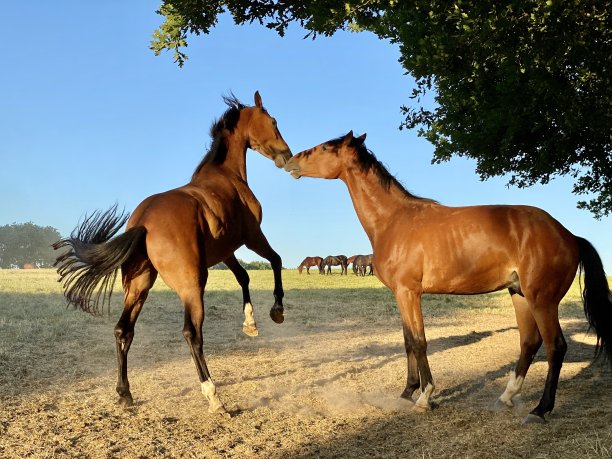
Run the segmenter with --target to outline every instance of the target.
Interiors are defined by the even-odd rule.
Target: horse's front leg
[[[250,297],[249,286],[250,279],[248,273],[239,263],[234,254],[224,260],[224,264],[231,270],[242,289],[243,299],[243,311],[245,318],[243,325],[243,331],[246,335],[254,337],[258,335],[258,331],[254,317],[254,312]]]
[[[407,358],[407,383],[401,397],[412,402],[413,402],[412,395],[419,388],[420,384],[419,374],[416,357],[413,348],[412,337],[410,332],[404,325],[403,330],[405,347]]]
[[[282,301],[284,296],[281,273],[282,267],[282,261],[280,256],[272,249],[261,230],[254,234],[246,244],[248,248],[269,261],[271,264],[274,276],[274,304],[270,311],[270,316],[274,322],[281,324],[284,320],[284,309]]]
[[[399,308],[404,330],[406,345],[409,372],[406,392],[410,392],[410,386],[415,383],[414,379],[414,372],[411,371],[411,358],[416,359],[416,366],[420,380],[420,388],[421,392],[413,408],[417,411],[426,411],[431,409],[431,405],[429,399],[435,388],[426,353],[427,347],[421,305],[421,292],[404,287],[400,287],[395,293]],[[409,348],[412,350],[413,356],[410,355]]]

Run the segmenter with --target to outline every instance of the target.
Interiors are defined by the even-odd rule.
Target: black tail
[[[612,366],[612,297],[602,262],[597,252],[590,242],[580,237],[576,237],[579,248],[580,258],[580,275],[584,269],[584,285],[582,296],[585,314],[591,328],[595,330],[597,336],[596,351],[596,358],[604,353]]]
[[[140,247],[146,232],[145,227],[136,227],[113,239],[112,238],[126,222],[129,216],[122,213],[117,216],[117,204],[105,212],[98,211],[86,218],[72,233],[70,237],[59,241],[53,245],[54,250],[68,247],[68,251],[58,256],[54,264],[60,277],[58,282],[63,282],[64,293],[69,304],[73,304],[85,311],[94,314],[99,313],[99,304],[107,303],[110,308],[110,299],[115,281],[118,268]]]

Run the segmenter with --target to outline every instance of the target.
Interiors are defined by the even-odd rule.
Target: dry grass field
[[[399,317],[391,294],[373,277],[300,275],[294,270],[284,271],[286,320],[279,326],[267,317],[272,301],[272,272],[251,272],[252,296],[261,335],[253,339],[242,334],[241,292],[228,271],[211,271],[206,297],[205,352],[221,398],[232,414],[231,418],[209,414],[182,333],[182,309],[176,297],[160,280],[153,290],[136,327],[136,335],[129,356],[129,375],[136,406],[126,411],[115,404],[116,365],[113,327],[121,311],[121,293],[114,294],[110,316],[96,317],[66,307],[53,270],[0,271],[0,457],[7,458],[247,458],[251,457],[274,458],[593,458],[612,457],[612,376],[610,370],[591,363],[594,339],[588,334],[576,285],[560,306],[564,331],[569,347],[559,386],[556,407],[545,425],[521,425],[522,418],[539,400],[547,371],[542,350],[526,378],[522,398],[513,411],[494,411],[493,404],[503,390],[518,354],[518,334],[509,298],[505,292],[472,297],[426,296],[424,303],[431,369],[437,386],[433,399],[438,406],[426,414],[414,413],[399,396],[405,384],[405,357]]]

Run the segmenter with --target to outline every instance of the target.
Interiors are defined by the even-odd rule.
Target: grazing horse
[[[69,248],[55,261],[68,302],[92,313],[99,311],[99,302],[109,302],[117,270],[121,267],[124,296],[124,310],[115,328],[118,375],[117,391],[120,397],[119,404],[130,407],[133,402],[127,375],[127,355],[134,336],[134,326],[158,273],[170,287],[176,291],[184,307],[184,323],[183,332],[197,370],[202,392],[209,402],[209,411],[225,413],[225,409],[217,394],[204,358],[202,328],[204,317],[204,294],[209,268],[222,261],[232,270],[243,290],[246,333],[257,334],[248,290],[249,276],[234,257],[234,251],[243,245],[270,261],[274,272],[274,304],[269,314],[277,324],[283,321],[281,258],[270,246],[260,227],[262,216],[261,207],[248,185],[246,170],[246,150],[250,148],[273,160],[277,167],[282,167],[291,156],[291,152],[278,130],[275,119],[264,109],[260,95],[256,91],[254,107],[242,105],[234,96],[224,98],[229,108],[211,128],[212,146],[196,169],[189,183],[181,187],[146,198],[134,211],[128,221],[125,233],[113,238],[126,221],[126,216],[116,214],[116,206],[103,213],[97,212],[85,219],[69,238],[56,242],[54,249]]]
[[[316,266],[321,274],[323,273],[322,266],[323,258],[317,256],[313,257],[307,257],[301,262],[297,268],[300,275],[304,267],[306,268],[308,276],[310,267]]]
[[[322,269],[325,274],[331,275],[331,266],[341,266],[341,275],[343,274],[347,275],[347,268],[348,264],[347,261],[347,257],[343,255],[339,255],[335,256],[329,256],[324,259],[322,263]]]
[[[354,263],[355,258],[361,255],[354,255],[347,258],[347,267],[348,269],[348,265],[353,264],[352,269],[354,274],[357,274],[356,267]]]
[[[373,261],[372,263],[373,255],[371,254],[369,255],[360,255],[355,258],[353,266],[354,272],[356,268],[358,275],[365,276],[368,268],[370,269],[368,275],[373,275]]]
[[[450,294],[476,294],[508,289],[514,306],[520,334],[520,357],[505,390],[498,400],[498,406],[513,406],[512,400],[520,391],[528,369],[543,341],[547,351],[548,373],[540,402],[526,418],[524,422],[544,422],[544,415],[553,409],[560,371],[567,347],[558,319],[558,306],[574,280],[578,267],[585,272],[582,296],[586,318],[598,337],[594,356],[605,355],[612,365],[612,307],[611,294],[600,257],[589,242],[572,234],[545,211],[533,207],[514,205],[493,205],[449,207],[407,192],[364,145],[365,134],[355,138],[350,131],[346,136],[326,142],[296,155],[284,167],[295,179],[303,176],[342,180],[346,184],[358,217],[371,242],[377,276],[395,295],[402,320],[407,361],[407,385],[401,396],[410,400],[416,389],[421,388],[414,407],[418,411],[428,410],[434,385],[426,353],[427,347],[420,298],[425,293]]]

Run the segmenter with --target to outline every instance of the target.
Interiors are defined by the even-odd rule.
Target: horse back
[[[143,226],[147,229],[147,251],[154,265],[161,263],[168,257],[182,258],[195,265],[205,265],[209,267],[225,259],[244,243],[248,229],[258,227],[261,220],[261,207],[255,198],[245,201],[242,194],[235,188],[229,187],[209,188],[186,185],[182,187],[148,197],[135,209],[128,223],[128,227]]]

